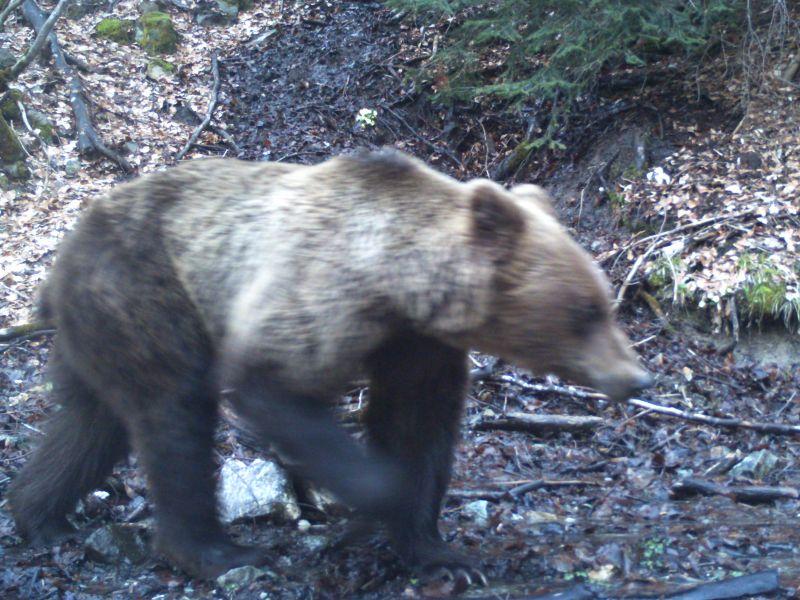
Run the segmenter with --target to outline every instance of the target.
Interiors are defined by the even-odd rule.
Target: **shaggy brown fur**
[[[314,167],[224,160],[197,161],[120,186],[108,198],[94,203],[64,245],[43,294],[42,310],[58,324],[56,350],[51,362],[55,398],[61,405],[42,444],[14,481],[8,494],[19,532],[36,541],[49,541],[69,528],[65,517],[81,496],[97,486],[132,444],[148,476],[157,513],[157,547],[176,564],[197,576],[212,577],[232,567],[262,561],[259,550],[235,546],[224,533],[216,517],[212,441],[220,387],[232,388],[234,405],[264,442],[276,444],[294,463],[299,474],[330,490],[362,513],[387,524],[398,552],[412,567],[470,569],[469,563],[445,547],[436,524],[447,485],[466,381],[466,351],[474,346],[540,372],[553,372],[623,399],[648,381],[612,317],[607,283],[598,269],[555,220],[542,189],[527,185],[508,192],[486,180],[459,183],[396,151],[337,158]],[[366,453],[334,424],[328,404],[347,383],[364,372],[371,378],[371,401],[367,424],[373,442]]]

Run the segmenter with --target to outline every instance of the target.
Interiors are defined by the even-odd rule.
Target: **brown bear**
[[[108,198],[93,203],[65,242],[42,294],[41,312],[59,328],[49,368],[57,410],[42,442],[12,484],[8,495],[19,533],[36,542],[48,542],[72,529],[65,518],[81,497],[103,481],[116,462],[135,449],[147,475],[156,510],[156,547],[175,564],[197,577],[213,577],[233,567],[265,560],[261,550],[234,545],[217,520],[212,446],[220,389],[230,389],[233,406],[265,444],[273,444],[289,458],[298,475],[328,489],[363,515],[386,525],[397,552],[409,566],[483,576],[443,543],[436,525],[449,477],[467,379],[467,350],[475,347],[541,373],[554,373],[622,400],[649,383],[624,334],[614,321],[607,280],[555,219],[541,187],[523,186],[508,191],[485,179],[461,184],[396,151],[382,151],[335,158],[314,167],[222,159],[196,161],[119,186]],[[348,383],[366,373],[370,381],[370,402],[366,422],[371,443],[365,451],[335,424],[329,405]]]

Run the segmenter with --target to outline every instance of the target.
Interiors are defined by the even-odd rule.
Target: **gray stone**
[[[489,502],[485,500],[478,500],[465,504],[461,514],[472,520],[480,527],[487,527],[489,523]]]
[[[775,455],[766,450],[762,449],[748,455],[737,464],[730,469],[730,474],[735,477],[752,477],[756,479],[763,479],[771,472],[775,469],[779,462],[779,458]]]
[[[81,168],[81,162],[77,159],[69,159],[65,164],[65,173],[68,178],[72,178],[76,177],[79,172]]]
[[[249,565],[232,569],[216,578],[216,585],[221,588],[229,594],[237,592],[248,586],[258,579],[271,574],[268,569],[257,568]]]
[[[197,24],[204,26],[216,26],[230,24],[236,21],[238,17],[239,7],[235,1],[217,0],[201,0],[196,6],[194,10],[195,20]]]
[[[224,522],[229,523],[240,519],[269,516],[287,520],[297,520],[300,516],[300,510],[287,476],[275,463],[260,459],[256,459],[249,464],[237,459],[227,459],[221,469],[219,500],[221,517]]]
[[[139,524],[113,524],[102,527],[91,534],[86,541],[86,554],[91,560],[111,564],[117,564],[125,562],[136,564],[141,563],[149,557],[148,532],[147,528]]]
[[[12,66],[16,63],[17,59],[15,54],[10,50],[6,48],[0,48],[0,69],[8,68]]]

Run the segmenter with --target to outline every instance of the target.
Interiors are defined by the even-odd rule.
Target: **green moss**
[[[11,89],[4,94],[0,100],[0,113],[5,119],[19,121],[21,117],[18,105],[18,102],[22,102],[23,95],[19,90]]]
[[[25,154],[23,149],[15,133],[7,122],[4,117],[0,116],[0,155],[3,163],[9,164],[24,160]]]
[[[147,76],[155,80],[174,74],[176,67],[172,63],[160,58],[154,58],[149,61],[147,68]]]
[[[7,176],[1,173],[0,174],[0,190],[5,190],[10,189],[10,184],[9,180]]]
[[[122,44],[133,42],[134,37],[135,21],[127,19],[105,18],[98,23],[95,27],[95,35],[102,39],[107,39]]]
[[[661,255],[653,264],[646,276],[649,285],[661,299],[674,299],[676,305],[682,305],[686,302],[689,292],[686,282],[688,277],[686,266],[679,256],[666,257]]]
[[[150,54],[170,54],[176,52],[178,40],[178,35],[169,16],[165,13],[156,11],[145,14],[138,20],[136,30],[136,42]]]

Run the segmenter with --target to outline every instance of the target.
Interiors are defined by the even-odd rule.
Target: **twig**
[[[93,126],[88,108],[84,97],[81,83],[73,68],[69,65],[54,33],[51,31],[47,37],[56,67],[69,82],[70,92],[70,101],[76,121],[76,129],[78,141],[78,149],[81,154],[99,153],[117,163],[127,174],[134,170],[129,162],[118,154],[107,147]],[[45,22],[44,13],[34,0],[25,0],[22,6],[24,16],[38,34]]]
[[[465,489],[449,489],[448,496],[455,498],[468,500],[473,499],[483,499],[496,502],[503,500],[513,500],[525,494],[539,489],[550,488],[574,486],[595,486],[600,484],[592,481],[574,480],[554,480],[538,479],[515,487],[509,490]]]
[[[616,307],[620,305],[624,297],[626,291],[641,266],[653,252],[657,248],[658,242],[656,239],[646,252],[638,256],[628,274],[620,287],[615,300],[614,306]]]
[[[404,118],[390,107],[384,103],[380,105],[382,108],[391,114],[402,124],[421,142],[431,148],[434,152],[443,154],[452,160],[455,165],[462,169],[464,168],[463,162],[459,160],[457,156],[447,149],[438,147],[416,131]]]
[[[536,384],[524,381],[513,375],[506,374],[492,380],[511,384],[533,393],[552,393],[569,396],[574,398],[591,400],[608,399],[606,395],[596,392],[592,392],[570,386],[563,386],[547,384]]]
[[[749,216],[756,212],[758,207],[753,207],[733,214],[721,215],[717,215],[681,225],[674,228],[651,235],[634,241],[619,250],[613,254],[619,256],[630,250],[643,244],[657,240],[665,241],[662,239],[674,234],[718,223],[737,219],[745,216]],[[607,256],[602,262],[607,261],[611,256]],[[656,245],[657,248],[661,243]]]
[[[194,131],[185,145],[176,157],[176,162],[180,161],[190,149],[197,141],[202,132],[207,128],[210,123],[218,102],[219,97],[220,81],[218,58],[218,52],[215,50],[212,54],[211,62],[213,81],[211,95],[209,99],[208,107],[204,118]]]
[[[28,50],[9,70],[6,75],[4,84],[16,79],[35,58],[41,53],[56,22],[72,0],[59,0],[58,4],[38,30],[35,38]]]
[[[649,410],[655,413],[676,417],[686,420],[720,427],[748,429],[766,433],[771,433],[785,435],[800,435],[800,426],[773,423],[755,422],[732,418],[721,418],[682,410],[672,407],[663,406],[638,399],[629,399],[628,404]]]
[[[726,486],[695,478],[686,478],[672,485],[671,493],[673,497],[682,498],[694,495],[721,495],[729,497],[736,501],[752,504],[770,502],[781,499],[797,499],[800,495],[797,489],[789,487],[769,486]]]
[[[507,414],[500,418],[482,420],[475,424],[473,428],[479,431],[495,430],[512,431],[521,431],[540,434],[555,431],[585,431],[597,428],[603,423],[603,418],[591,416],[580,416],[545,414],[534,414],[513,412]]]

